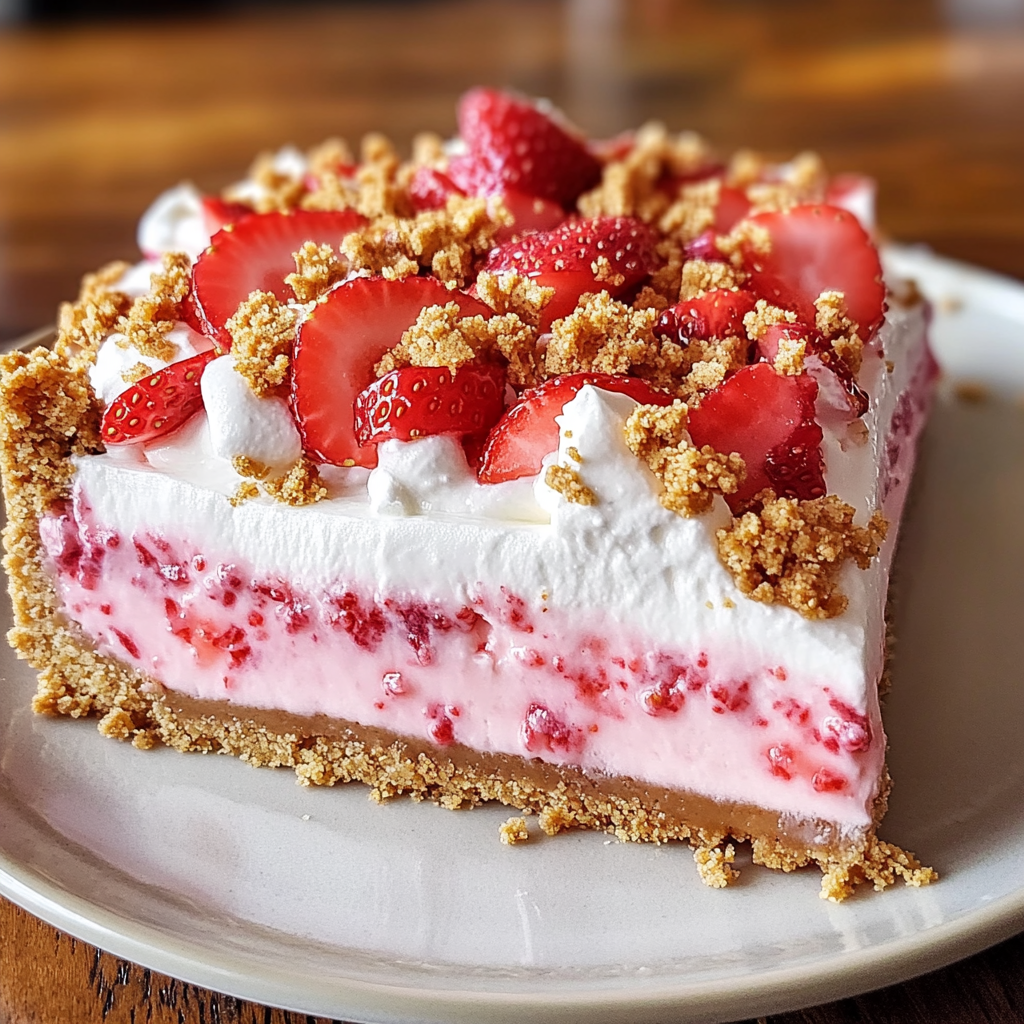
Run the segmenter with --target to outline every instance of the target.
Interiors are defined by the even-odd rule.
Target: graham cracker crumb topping
[[[61,304],[58,317],[58,340],[55,348],[70,360],[81,357],[91,362],[101,342],[132,305],[129,296],[111,287],[122,278],[129,265],[121,260],[108,264],[95,273],[85,275],[82,280],[78,297],[75,302]]]
[[[255,291],[239,305],[235,313],[227,322],[226,327],[232,338],[232,354],[236,371],[243,377],[257,396],[280,394],[286,383],[295,336],[298,313],[271,293]]]
[[[534,327],[538,325],[543,308],[554,295],[554,289],[537,284],[533,279],[524,276],[515,271],[498,272],[482,271],[476,279],[477,296],[487,305],[498,314],[515,314],[524,323]]]
[[[722,455],[707,445],[697,450],[686,434],[687,407],[678,400],[670,406],[639,405],[625,423],[625,439],[630,450],[647,464],[662,483],[663,489],[659,499],[663,507],[686,516],[698,515],[710,509],[715,494],[734,494],[746,476],[745,461],[737,454]]]
[[[152,373],[152,367],[142,362],[137,362],[121,374],[122,380],[129,384],[134,384],[148,376]]]
[[[297,270],[285,277],[285,283],[292,288],[298,301],[302,303],[311,302],[329,290],[331,286],[343,278],[347,272],[347,265],[335,253],[333,247],[328,244],[317,245],[314,241],[307,241],[293,256]]]
[[[847,315],[844,293],[836,291],[827,291],[820,294],[814,303],[816,311],[815,326],[830,343],[837,356],[844,361],[854,375],[858,373],[862,364],[863,350],[863,342],[858,335],[859,326]]]
[[[474,279],[476,261],[491,250],[500,226],[511,224],[511,218],[496,200],[451,195],[445,209],[421,211],[411,218],[381,214],[365,228],[347,235],[340,246],[352,270],[397,279],[417,273],[422,266],[451,288],[462,288]]]
[[[528,841],[529,833],[525,818],[519,816],[509,817],[509,818],[499,826],[499,837],[502,844],[511,845]]]
[[[679,295],[680,301],[699,297],[707,291],[718,289],[726,289],[733,290],[741,286],[746,279],[746,275],[729,264],[717,261],[711,262],[698,259],[685,261],[682,267],[682,274]]]
[[[806,353],[806,340],[801,338],[791,338],[784,334],[780,339],[776,356],[773,365],[776,372],[782,375],[798,375],[804,371],[804,361]]]
[[[236,506],[259,496],[261,492],[281,503],[296,506],[308,505],[322,500],[328,496],[328,490],[322,483],[317,465],[305,457],[300,458],[283,476],[270,478],[271,468],[259,461],[243,455],[236,455],[231,459],[232,466],[239,475],[247,478],[238,487],[235,493],[229,500],[232,505]]]
[[[744,326],[749,338],[754,342],[764,337],[769,327],[782,323],[794,323],[798,320],[796,314],[772,305],[763,299],[758,299],[755,308],[744,316]]]
[[[457,303],[452,302],[443,306],[435,305],[421,311],[414,325],[404,333],[400,342],[378,362],[375,368],[378,377],[395,369],[410,366],[433,367],[446,366],[454,373],[479,357],[496,351],[509,360],[508,373],[511,382],[520,385],[533,384],[537,376],[536,329],[522,322],[515,314],[498,315],[486,319],[481,316],[462,317]]]
[[[302,457],[281,477],[262,481],[261,486],[268,495],[281,503],[293,506],[302,506],[319,502],[328,496],[328,491],[321,479],[317,465],[306,457]]]
[[[635,135],[632,147],[621,159],[613,159],[604,165],[601,184],[578,199],[578,209],[585,217],[610,216],[634,216],[651,224],[661,216],[672,201],[671,195],[657,186],[668,176],[683,178],[709,165],[711,161],[710,149],[700,137],[692,133],[670,136],[663,124],[651,122],[640,128]]]
[[[123,337],[117,341],[123,348],[134,347],[144,356],[167,362],[174,361],[178,348],[165,337],[181,319],[181,303],[188,295],[191,288],[191,260],[184,253],[170,253],[163,256],[161,268],[152,274],[150,293],[135,299],[125,314],[118,319],[116,329]]]
[[[569,502],[589,506],[595,505],[597,501],[596,495],[590,488],[583,484],[576,469],[571,467],[556,465],[548,466],[544,479],[547,486],[559,493]]]
[[[833,495],[811,500],[776,498],[768,491],[761,512],[750,511],[733,520],[730,527],[716,532],[720,557],[732,574],[740,591],[756,601],[787,604],[809,619],[831,618],[843,613],[849,601],[838,589],[838,574],[847,560],[851,558],[864,570],[877,553],[889,527],[881,512],[874,512],[866,528],[853,524],[854,509]]]

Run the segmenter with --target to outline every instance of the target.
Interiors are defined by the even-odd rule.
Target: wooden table
[[[1024,278],[1024,4],[995,0],[865,0],[825,4],[812,0],[631,0],[380,3],[242,11],[202,20],[115,22],[0,30],[0,340],[13,338],[51,320],[58,300],[72,295],[82,272],[117,257],[132,257],[136,217],[157,191],[187,176],[209,191],[237,177],[257,150],[289,142],[305,147],[333,133],[356,139],[368,129],[382,129],[404,146],[418,128],[452,131],[455,99],[469,84],[489,82],[551,97],[592,134],[610,133],[652,117],[708,135],[727,152],[744,144],[782,156],[814,147],[832,169],[858,169],[880,180],[880,220],[895,239],[927,242],[940,252]],[[0,900],[0,1018],[12,1024],[288,1022],[300,1017],[217,995],[153,974],[74,941]],[[1024,935],[934,975],[856,999],[771,1018],[773,1022],[1024,1020],[1024,940]]]

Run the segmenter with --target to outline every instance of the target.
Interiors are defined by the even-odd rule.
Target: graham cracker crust
[[[539,816],[540,827],[551,835],[570,828],[600,829],[624,841],[649,842],[685,841],[692,847],[701,879],[718,888],[734,879],[732,840],[750,842],[755,863],[786,872],[813,863],[823,871],[821,896],[839,902],[865,882],[880,890],[900,879],[917,887],[938,877],[912,855],[877,838],[875,828],[885,811],[888,777],[876,802],[873,825],[858,837],[843,836],[832,822],[790,820],[764,808],[716,801],[694,793],[654,788],[629,778],[596,777],[579,770],[511,756],[486,755],[458,746],[443,747],[351,723],[194,700],[174,693],[126,665],[98,653],[77,625],[63,617],[54,584],[44,567],[38,518],[68,497],[73,468],[70,456],[102,451],[98,433],[99,409],[87,379],[86,362],[59,342],[55,348],[10,353],[0,361],[0,469],[9,518],[3,536],[15,622],[7,637],[18,655],[40,672],[33,708],[39,713],[98,718],[99,732],[147,748],[161,742],[180,751],[232,754],[255,766],[291,767],[304,786],[357,781],[369,786],[372,798],[381,801],[404,795],[456,809],[494,800]]]

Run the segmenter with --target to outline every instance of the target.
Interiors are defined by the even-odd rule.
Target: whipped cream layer
[[[830,822],[854,836],[869,825],[886,747],[876,699],[883,661],[883,614],[895,528],[868,571],[847,565],[840,580],[850,606],[839,618],[813,622],[788,609],[743,598],[717,557],[715,530],[730,520],[722,499],[704,517],[682,518],[659,505],[657,479],[624,446],[623,425],[635,402],[588,386],[562,412],[560,449],[549,458],[573,466],[598,499],[593,507],[569,503],[540,479],[487,487],[477,484],[457,444],[445,438],[382,445],[377,469],[328,472],[330,499],[301,509],[256,499],[234,508],[226,499],[238,479],[212,443],[205,414],[162,444],[78,460],[73,503],[44,520],[41,530],[65,607],[100,647],[190,696],[309,715],[320,713],[437,742],[541,759]],[[822,395],[828,489],[853,504],[862,523],[876,506],[897,523],[934,374],[920,309],[892,311],[877,341],[866,350],[861,380],[872,401],[862,427],[852,426]],[[568,462],[571,443],[583,462]]]

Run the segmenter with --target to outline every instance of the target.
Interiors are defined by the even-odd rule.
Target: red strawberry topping
[[[816,329],[798,323],[769,325],[758,343],[758,351],[769,362],[774,363],[782,339],[805,341],[808,369],[830,371],[834,381],[834,386],[826,388],[824,397],[831,399],[835,397],[831,404],[855,417],[863,415],[868,409],[868,396],[857,383],[850,368],[835,352]],[[824,387],[825,380],[818,371],[815,376]]]
[[[464,195],[463,191],[456,185],[449,176],[433,168],[422,166],[417,168],[409,185],[409,194],[414,210],[421,211],[445,208],[449,195]]]
[[[858,326],[861,337],[868,341],[881,324],[884,316],[885,287],[878,252],[867,233],[853,214],[833,206],[817,204],[794,207],[788,211],[758,214],[750,219],[752,224],[766,230],[771,247],[767,253],[758,252],[755,242],[747,241],[743,247],[744,265],[750,275],[748,285],[759,295],[771,303],[795,312],[800,320],[807,323],[815,323],[815,301],[823,291],[838,291],[844,294],[847,314]]]
[[[374,466],[377,460],[375,447],[360,447],[356,437],[354,405],[358,394],[375,380],[374,366],[399,340],[425,307],[457,302],[463,316],[491,316],[491,309],[464,293],[447,289],[437,278],[411,277],[393,281],[382,278],[356,278],[336,288],[319,304],[301,326],[293,355],[292,402],[306,452],[327,464]]]
[[[296,269],[292,256],[307,240],[338,246],[344,236],[365,224],[366,220],[354,210],[338,211],[298,211],[287,213],[252,214],[218,232],[193,267],[193,296],[207,333],[226,349],[230,347],[231,339],[224,325],[253,290],[269,291],[283,301],[295,296],[283,279]]]
[[[183,424],[203,407],[200,382],[205,367],[218,353],[211,349],[169,365],[131,386],[113,401],[104,414],[101,425],[101,437],[105,444],[121,444],[145,442],[172,431]]]
[[[550,231],[565,221],[566,215],[562,207],[555,202],[511,189],[507,189],[499,195],[504,207],[513,216],[513,222],[510,226],[500,228],[496,235],[496,240],[499,244],[530,232],[539,232]]]
[[[559,376],[523,393],[519,402],[507,412],[492,430],[487,440],[478,474],[481,483],[497,483],[538,474],[544,457],[558,448],[558,427],[555,417],[561,414],[564,407],[585,385],[590,384],[608,391],[626,394],[642,404],[669,405],[672,401],[671,396],[655,390],[639,378],[599,373],[578,373]]]
[[[712,228],[716,234],[726,234],[732,229],[734,225],[749,213],[751,204],[744,191],[727,185],[721,185],[718,202],[715,209],[715,222]]]
[[[513,270],[533,279],[541,286],[555,288],[555,294],[543,311],[540,328],[546,331],[552,322],[572,313],[582,293],[606,290],[613,296],[620,295],[646,278],[655,267],[654,238],[649,228],[638,220],[626,217],[602,217],[589,220],[570,221],[552,231],[535,233],[497,247],[490,253],[485,269],[494,272]],[[595,269],[602,257],[608,262],[607,272],[599,276]]]
[[[713,289],[696,298],[683,301],[663,312],[656,327],[659,335],[684,344],[691,338],[707,339],[733,337],[747,337],[742,318],[754,309],[757,300],[753,293],[745,290]]]
[[[355,434],[359,445],[376,444],[389,439],[406,440],[440,434],[468,435],[485,433],[500,417],[504,408],[505,368],[495,364],[462,366],[454,376],[447,367],[406,367],[389,372],[360,392],[355,401]]]
[[[469,153],[451,160],[449,175],[465,192],[478,195],[504,191],[510,188],[553,201],[567,208],[571,207],[582,192],[598,183],[601,172],[600,165],[581,139],[572,134],[544,109],[529,100],[488,88],[476,88],[465,94],[459,104],[458,117],[460,135],[467,145]]]
[[[758,363],[741,369],[704,397],[700,404],[689,412],[688,429],[695,446],[709,445],[723,454],[738,453],[746,463],[747,477],[736,493],[726,497],[734,513],[743,510],[760,490],[771,486],[778,496],[810,499],[825,495],[820,426],[814,421],[814,405],[818,390],[816,382],[807,374],[782,376],[766,363]]]
[[[228,201],[216,196],[204,195],[202,199],[203,214],[207,231],[211,236],[226,226],[235,223],[245,217],[253,214],[253,209],[245,204]]]

